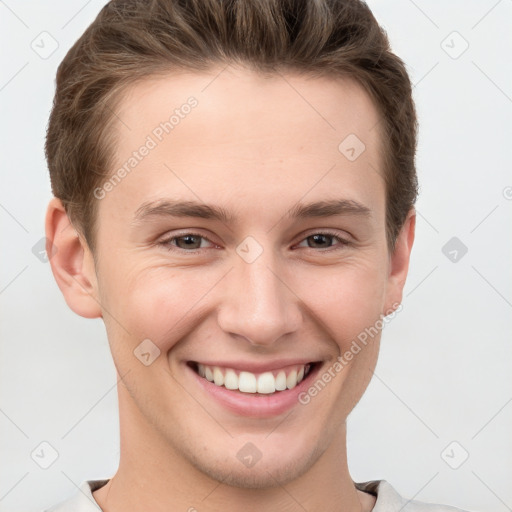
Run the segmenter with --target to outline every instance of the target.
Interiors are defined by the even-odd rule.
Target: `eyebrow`
[[[193,201],[177,201],[162,200],[143,203],[135,212],[134,221],[138,223],[152,217],[191,217],[221,221],[225,223],[231,223],[236,220],[235,216],[222,207],[215,205],[210,205]],[[286,217],[300,219],[326,217],[345,215],[354,215],[367,217],[371,215],[371,210],[357,201],[344,199],[324,200],[305,204],[299,202],[287,212]]]

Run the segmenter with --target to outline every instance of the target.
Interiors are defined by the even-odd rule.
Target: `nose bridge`
[[[286,281],[286,277],[282,271],[282,264],[267,242],[265,249],[254,237],[247,237],[237,248],[234,257],[234,271],[230,273],[229,293],[224,297],[219,318],[220,327],[226,332],[235,335],[243,336],[255,345],[269,345],[276,341],[283,336],[297,330],[301,319],[301,313],[297,302],[297,298]]]

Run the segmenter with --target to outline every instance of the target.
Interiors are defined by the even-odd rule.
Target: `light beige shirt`
[[[358,483],[354,483],[357,489],[367,492],[376,496],[376,502],[371,512],[468,512],[461,509],[450,506],[420,502],[415,500],[408,500],[400,496],[396,490],[385,480],[376,480]],[[107,483],[109,479],[103,480],[93,480],[83,481],[78,491],[68,499],[42,512],[97,512],[102,510],[93,497],[92,492],[98,489]]]

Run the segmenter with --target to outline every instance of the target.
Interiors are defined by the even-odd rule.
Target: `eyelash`
[[[200,249],[187,250],[171,245],[172,241],[189,236],[193,236],[201,238],[215,245],[215,244],[206,237],[198,233],[192,232],[187,232],[182,234],[171,237],[158,242],[158,245],[169,251],[175,251],[195,254],[205,249],[198,248]],[[343,249],[346,246],[351,245],[351,242],[330,231],[320,231],[309,234],[300,241],[300,243],[315,235],[326,235],[335,239],[339,242],[339,245],[332,248],[322,249],[317,249],[316,252],[330,252]],[[305,247],[308,249],[315,250],[315,248],[309,247]]]

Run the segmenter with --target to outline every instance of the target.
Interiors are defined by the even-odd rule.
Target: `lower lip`
[[[313,377],[319,372],[321,366],[318,362],[304,379],[294,388],[276,392],[272,394],[251,394],[227,389],[223,386],[218,386],[197,374],[191,367],[185,364],[186,369],[194,376],[196,381],[207,394],[223,407],[239,415],[250,417],[267,418],[279,415],[289,410],[294,406],[301,405],[298,396],[308,388]]]

